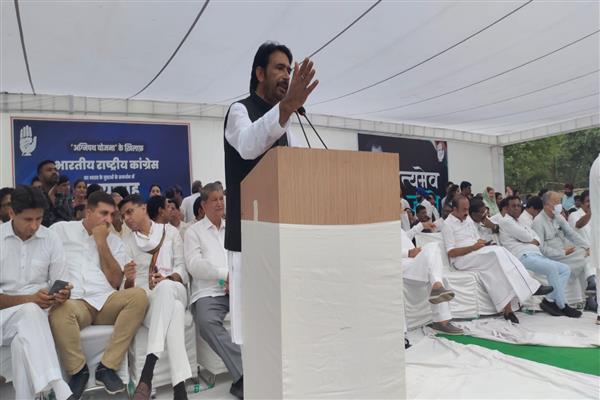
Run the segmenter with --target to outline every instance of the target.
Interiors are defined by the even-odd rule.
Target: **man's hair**
[[[549,203],[553,195],[558,195],[558,193],[553,191],[548,191],[544,193],[541,198],[542,200],[543,205],[545,205]]]
[[[420,213],[418,212],[424,209],[426,210],[425,206],[422,205],[418,205],[416,208],[416,213]]]
[[[198,212],[202,207],[201,203],[202,201],[202,197],[200,196],[196,198],[193,205],[193,211],[194,217],[196,217],[198,216]]]
[[[125,186],[116,186],[112,189],[111,193],[117,193],[124,199],[130,195],[130,194]]]
[[[40,181],[39,177],[37,175],[33,177],[31,181],[31,185],[32,185],[36,182]]]
[[[581,201],[581,195],[575,195],[574,197],[574,201],[579,201],[577,200]]]
[[[469,200],[467,196],[461,194],[457,194],[449,203],[449,204],[453,209],[458,207],[459,204],[461,199],[465,199],[468,203],[469,201]]]
[[[73,214],[75,214],[80,211],[84,211],[86,206],[84,205],[86,204],[79,204],[73,208]]]
[[[469,210],[469,214],[475,213],[480,211],[482,208],[486,208],[485,204],[481,199],[477,198],[473,198],[470,203]]]
[[[580,195],[580,200],[582,203],[586,201],[584,200],[587,198],[589,198],[589,194],[590,194],[589,190],[584,190]],[[0,197],[1,199],[1,195]]]
[[[461,191],[466,188],[470,187],[473,185],[470,182],[466,181],[462,181],[460,184],[460,189]]]
[[[532,208],[539,211],[543,209],[543,204],[542,199],[538,196],[531,196],[527,201],[526,208]]]
[[[119,202],[118,207],[119,209],[123,209],[122,208],[125,204],[130,203],[137,205],[143,205],[147,203],[144,200],[141,195],[137,194],[132,194],[125,197]]]
[[[161,208],[164,209],[166,208],[166,197],[156,195],[158,196],[153,196],[148,199],[147,203],[147,213],[152,220],[155,220],[159,213]]]
[[[43,167],[48,164],[56,164],[55,161],[51,160],[42,160],[37,166],[37,174],[39,175]]]
[[[167,196],[167,200],[169,204],[173,204],[177,210],[180,210],[180,207],[176,200],[173,198],[168,198]]]
[[[201,181],[197,180],[192,183],[192,185],[191,190],[192,194],[200,192],[201,188],[202,190],[202,185]]]
[[[574,189],[574,185],[571,183],[565,183],[564,187],[565,189],[569,189],[573,190]]]
[[[290,50],[284,45],[280,44],[276,42],[267,41],[261,45],[258,49],[256,53],[253,61],[251,73],[250,88],[250,93],[255,92],[259,82],[256,75],[256,71],[257,67],[261,67],[266,70],[271,54],[277,51],[283,52],[287,57],[291,65],[291,63],[293,58]]]
[[[508,199],[511,197],[514,197],[520,200],[521,199],[517,196],[511,196],[509,197],[503,198],[498,205],[499,209],[501,210],[504,208],[508,207],[509,201]]]
[[[88,185],[86,189],[86,197],[88,197],[89,198],[91,194],[92,194],[99,191],[104,191],[102,187],[99,184],[93,183],[89,185]]]
[[[0,202],[5,196],[10,195],[14,192],[15,189],[11,187],[5,187],[0,189]]]
[[[502,193],[500,192],[495,192],[495,197],[496,199],[500,197],[502,197]]]
[[[509,201],[518,200],[521,204],[521,200],[519,196],[511,195],[512,196],[508,196],[501,201],[500,204],[502,204],[502,201],[506,200],[508,205]]]
[[[548,189],[546,188],[542,188],[538,193],[538,196],[541,198],[547,191],[548,193]]]
[[[217,191],[223,191],[223,189],[222,185],[218,182],[213,182],[204,186],[201,192],[201,195],[202,201],[207,201],[210,195],[210,193]]]
[[[22,185],[18,185],[11,194],[11,205],[15,214],[18,214],[27,209],[41,209],[45,210],[49,207],[47,201],[41,189]]]
[[[111,205],[114,207],[116,207],[115,201],[111,195],[107,193],[102,190],[98,190],[88,195],[86,207],[90,209],[93,209],[97,207],[99,203],[103,203]]]

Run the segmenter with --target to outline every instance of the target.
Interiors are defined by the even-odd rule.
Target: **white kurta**
[[[442,256],[439,246],[435,243],[430,243],[422,247],[421,251],[416,257],[410,258],[407,252],[415,247],[406,231],[402,230],[401,234],[402,242],[402,259],[403,279],[413,280],[426,284],[429,291],[434,283],[443,281],[442,272],[443,267]],[[437,304],[431,304],[432,318],[434,322],[446,321],[452,319],[448,301]],[[422,224],[416,226],[421,226],[419,230],[422,230]]]
[[[497,311],[501,311],[509,303],[516,305],[515,299],[523,302],[534,294],[540,286],[539,282],[532,278],[519,260],[503,247],[493,245],[485,247],[462,256],[451,258],[451,262],[457,269],[477,272],[478,277],[489,295]],[[447,217],[442,232],[447,251],[457,248],[470,246],[480,239],[474,222],[469,218],[462,222],[452,214]]]
[[[185,263],[182,240],[178,230],[170,224],[163,225],[152,222],[151,232],[149,236],[142,235],[137,232],[131,232],[122,238],[128,255],[136,264],[136,273],[135,286],[143,288],[147,292],[149,301],[149,307],[142,325],[148,328],[148,337],[147,354],[153,354],[160,358],[166,347],[168,351],[172,385],[176,384],[190,378],[192,374],[185,345],[185,310],[188,304],[186,284],[188,278]],[[158,255],[156,265],[160,273],[166,276],[177,272],[181,277],[184,284],[166,279],[162,281],[150,291],[149,284],[149,268],[152,257],[147,251],[156,247],[160,241],[164,225],[166,228],[165,238]]]
[[[591,222],[591,237],[590,246],[592,260],[592,264],[596,266],[596,274],[597,288],[600,288],[600,153],[594,162],[590,170],[589,180],[590,200],[592,213]],[[598,310],[598,314],[600,317],[600,307]]]
[[[29,302],[0,310],[0,342],[2,346],[10,346],[11,352],[13,382],[17,399],[33,399],[35,395],[51,386],[57,391],[57,397],[62,400],[71,394],[69,388],[63,380],[51,330],[49,325],[47,311],[41,309],[36,303]],[[65,256],[61,242],[56,234],[42,226],[27,241],[22,241],[13,231],[11,221],[0,226],[0,294],[13,296],[18,295],[30,295],[44,288],[48,289],[53,282],[58,279],[68,281],[68,274],[65,264]]]

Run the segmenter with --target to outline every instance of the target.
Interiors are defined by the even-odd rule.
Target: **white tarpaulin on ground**
[[[457,323],[461,327],[465,330],[465,334],[486,339],[515,344],[528,344],[561,347],[595,347],[600,346],[600,327],[595,324],[595,314],[586,311],[580,319],[572,319],[565,317],[553,317],[542,312],[531,315],[517,313],[521,324],[515,325],[503,319],[489,318]]]
[[[229,104],[247,90],[253,55],[262,41],[276,40],[289,46],[296,61],[312,54],[321,83],[306,104],[308,111],[318,114],[450,129],[471,133],[487,135],[518,135],[501,140],[500,144],[549,134],[545,128],[569,130],[599,125],[599,34],[600,18],[598,1],[365,1],[210,1],[96,2],[22,1],[1,1],[1,33],[0,92],[123,99],[127,98],[205,104]],[[442,129],[435,136],[444,137]]]
[[[425,337],[406,352],[407,398],[412,399],[585,399],[599,398],[600,378],[506,355],[500,352],[473,345],[464,345],[441,338]]]

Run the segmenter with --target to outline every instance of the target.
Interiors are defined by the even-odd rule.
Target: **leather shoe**
[[[243,400],[244,396],[243,389],[243,375],[240,379],[231,385],[230,392],[232,395],[241,400]]]
[[[519,324],[519,321],[517,317],[514,313],[515,312],[504,313],[504,318],[505,320],[509,320],[510,322],[515,324]]]
[[[536,296],[545,295],[553,291],[555,289],[551,286],[541,285],[540,286],[534,294],[534,296]]]
[[[540,308],[545,312],[551,315],[552,316],[562,316],[563,314],[556,304],[555,302],[550,302],[545,299],[544,298],[540,304]]]
[[[567,305],[565,305],[565,306],[562,310],[561,308],[562,315],[564,315],[571,318],[580,318],[582,315],[583,314],[579,311]]]

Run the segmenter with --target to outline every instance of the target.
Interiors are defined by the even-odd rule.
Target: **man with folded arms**
[[[177,229],[168,223],[164,224],[153,222],[147,213],[146,204],[139,194],[133,194],[120,201],[119,208],[124,221],[131,230],[123,239],[131,262],[125,265],[125,288],[136,287],[144,289],[148,295],[150,305],[143,323],[148,329],[148,342],[145,363],[134,396],[134,400],[150,399],[153,373],[156,362],[167,348],[175,399],[187,399],[185,380],[192,376],[185,345],[185,327],[184,320],[187,303],[187,275],[183,250],[183,242]]]
[[[193,304],[195,324],[200,334],[209,345],[221,358],[230,372],[234,382],[229,391],[238,398],[243,398],[243,377],[242,362],[240,346],[233,343],[230,334],[223,325],[223,320],[230,310],[227,282],[228,273],[227,258],[227,252],[224,246],[225,233],[224,206],[224,199],[222,187],[214,182],[204,187],[201,194],[202,208],[205,212],[205,217],[190,227],[186,233],[184,244],[187,270],[191,276],[191,300]]]
[[[500,234],[500,240],[503,246],[519,259],[528,270],[545,277],[554,290],[543,299],[540,305],[542,310],[554,316],[564,315],[573,318],[581,317],[581,312],[568,306],[565,300],[565,288],[570,275],[570,268],[563,263],[545,257],[540,250],[540,238],[533,229],[519,223],[519,218],[522,211],[521,200],[515,196],[508,196],[508,213],[505,217]]]
[[[540,239],[540,249],[543,255],[551,259],[565,264],[570,267],[572,276],[576,276],[581,283],[582,291],[585,291],[588,283],[587,278],[594,275],[594,271],[589,271],[588,266],[588,261],[590,245],[588,240],[585,239],[573,229],[562,215],[561,195],[553,191],[548,191],[542,195],[543,209],[535,218],[533,224],[533,229]]]
[[[59,400],[74,399],[68,385],[63,380],[46,311],[52,306],[63,303],[69,298],[71,285],[62,288],[55,295],[48,292],[55,280],[68,280],[63,247],[58,236],[47,228],[41,225],[45,208],[49,207],[41,190],[25,186],[17,186],[12,195],[12,207],[9,211],[10,220],[0,226],[0,333],[1,345],[11,347],[13,381],[16,399],[32,399],[39,393],[51,387]]]
[[[113,332],[100,363],[95,372],[95,383],[103,385],[109,394],[115,394],[125,390],[125,385],[116,373],[122,362],[132,339],[143,320],[148,304],[145,291],[140,288],[118,290],[123,280],[123,268],[126,263],[126,255],[123,241],[109,231],[115,209],[113,197],[103,191],[96,191],[88,197],[84,219],[80,221],[62,222],[55,223],[51,228],[61,240],[66,254],[66,263],[74,288],[70,299],[50,311],[50,324],[64,369],[70,377],[69,385],[76,398],[80,397],[89,379],[89,370],[81,347],[80,330],[91,325],[114,325]]]
[[[552,291],[552,287],[540,285],[536,280],[531,277],[521,262],[506,249],[481,239],[474,223],[469,216],[469,200],[463,195],[458,195],[453,202],[453,211],[445,221],[442,231],[447,251],[453,265],[459,270],[471,271],[476,272],[479,278],[498,312],[503,312],[504,318],[514,323],[520,323],[514,312],[513,308],[533,295],[543,295]]]

